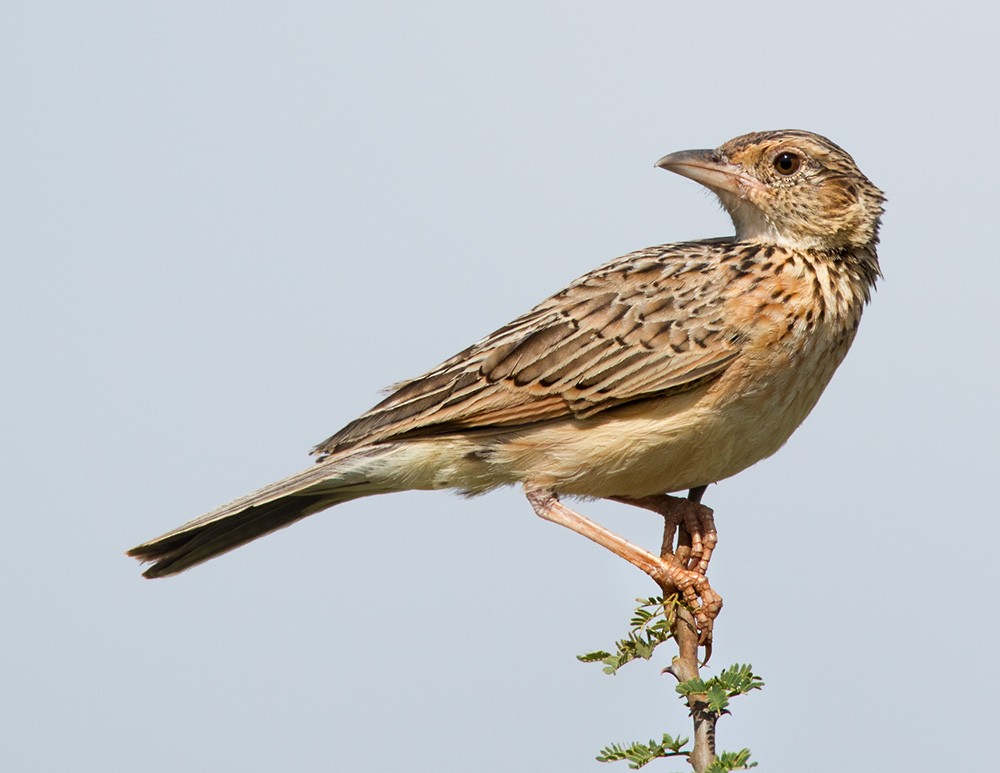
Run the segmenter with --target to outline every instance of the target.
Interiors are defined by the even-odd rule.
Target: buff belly
[[[728,478],[776,452],[813,408],[851,343],[842,337],[836,346],[806,345],[783,357],[763,356],[757,368],[753,356],[742,359],[711,384],[687,392],[625,405],[584,419],[568,418],[516,429],[464,434],[390,444],[365,467],[368,480],[381,490],[455,488],[474,495],[507,484],[530,483],[566,495],[588,497],[643,496],[684,490]]]
[[[846,352],[845,346],[836,348],[816,347],[784,360],[784,367],[775,370],[773,357],[766,372],[755,371],[752,361],[734,366],[713,384],[690,392],[629,405],[586,419],[554,422],[502,438],[484,455],[495,474],[506,482],[524,481],[550,488],[561,494],[590,497],[641,496],[684,490],[728,478],[776,452],[811,411]]]

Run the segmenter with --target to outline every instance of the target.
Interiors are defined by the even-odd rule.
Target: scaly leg
[[[628,561],[652,577],[661,587],[674,588],[683,596],[685,602],[694,610],[703,643],[711,641],[712,623],[722,607],[722,599],[711,587],[703,574],[688,568],[669,554],[661,558],[633,544],[564,505],[551,490],[526,486],[525,493],[536,514],[544,519],[568,528],[586,537]]]
[[[718,536],[714,521],[712,509],[699,503],[706,487],[702,486],[691,490],[687,499],[666,494],[634,498],[626,497],[612,497],[615,501],[640,507],[657,513],[664,517],[667,523],[667,528],[664,539],[664,551],[668,548],[668,539],[671,543],[677,526],[683,524],[691,538],[690,559],[685,562],[686,568],[703,575],[707,573],[712,553],[718,542]]]

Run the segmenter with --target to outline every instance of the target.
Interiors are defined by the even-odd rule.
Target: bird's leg
[[[615,501],[640,507],[657,513],[664,517],[666,524],[664,535],[664,552],[674,552],[672,545],[675,532],[678,526],[684,525],[678,544],[677,558],[689,569],[703,575],[707,572],[711,557],[718,540],[712,509],[699,503],[706,487],[702,486],[690,490],[687,499],[666,494],[633,498],[627,497],[612,497]],[[690,540],[683,539],[685,530]],[[684,542],[690,542],[689,548]]]
[[[561,503],[555,493],[548,489],[526,486],[525,493],[536,514],[542,518],[570,529],[586,537],[628,561],[649,575],[663,588],[675,588],[693,610],[704,642],[711,639],[712,622],[721,609],[722,599],[710,586],[704,574],[688,568],[671,555],[657,556],[631,543]]]

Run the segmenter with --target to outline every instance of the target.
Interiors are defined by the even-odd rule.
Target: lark
[[[663,585],[676,587],[693,609],[704,634],[722,606],[706,575],[717,536],[712,511],[699,503],[706,485],[728,478],[776,452],[811,411],[851,344],[880,271],[876,250],[884,197],[844,150],[824,137],[803,130],[748,133],[711,150],[682,151],[662,157],[655,165],[696,181],[715,193],[734,223],[735,236],[651,247],[624,255],[587,273],[518,318],[419,377],[396,385],[387,398],[314,448],[318,463],[131,549],[129,555],[149,563],[145,577],[173,575],[312,514],[360,497],[414,489],[451,489],[474,495],[508,484],[521,484],[536,514],[578,532],[638,566]],[[592,521],[562,502],[562,498],[609,499],[653,510],[691,533],[692,550],[688,560],[651,554]]]

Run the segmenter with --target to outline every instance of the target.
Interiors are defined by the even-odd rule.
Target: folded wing
[[[718,251],[717,240],[653,248],[626,255],[589,273],[522,316],[418,378],[397,385],[392,395],[313,449],[321,458],[360,444],[525,424],[570,417],[585,417],[633,401],[694,387],[717,376],[739,355],[739,342],[721,314],[724,288],[718,263],[707,257],[709,244]]]

